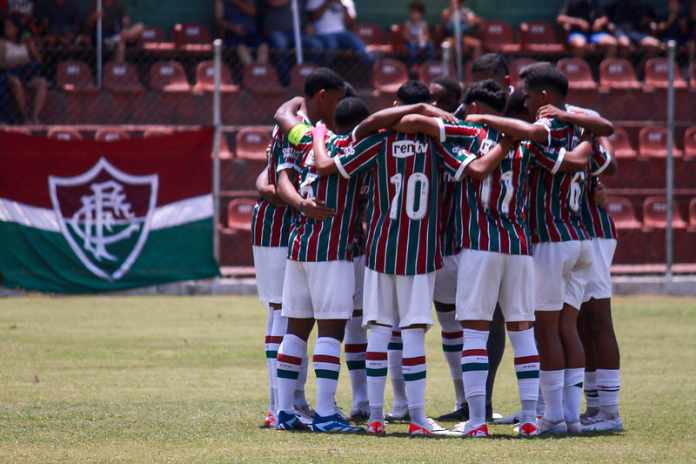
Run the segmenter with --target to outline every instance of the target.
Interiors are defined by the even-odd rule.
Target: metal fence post
[[[218,222],[220,214],[220,155],[222,131],[221,110],[221,84],[222,50],[222,43],[221,39],[217,39],[213,42],[214,52],[214,76],[213,113],[214,139],[213,146],[213,212],[214,216],[213,221],[213,242],[214,256],[217,262],[220,263],[220,243]]]
[[[102,12],[103,14],[102,0],[97,0],[97,5],[96,42],[96,73],[97,87],[101,89],[102,85],[103,67],[103,29]]]
[[[449,8],[453,10],[454,31],[455,51],[456,68],[457,78],[460,82],[463,81],[463,59],[462,40],[461,17],[461,12],[457,2],[452,1]]]
[[[302,34],[300,12],[298,0],[292,0],[293,29],[295,46],[297,64],[303,64],[303,53]]]
[[[667,94],[667,152],[666,169],[666,197],[667,209],[666,214],[667,218],[666,237],[666,273],[665,277],[668,283],[672,281],[673,254],[673,230],[672,223],[673,219],[674,171],[673,159],[674,137],[675,124],[674,120],[675,106],[675,89],[674,85],[675,73],[675,67],[676,45],[675,41],[671,40],[668,43],[668,76],[669,84]]]

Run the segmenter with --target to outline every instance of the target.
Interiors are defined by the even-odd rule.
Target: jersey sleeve
[[[378,156],[383,150],[385,139],[384,135],[376,134],[363,139],[355,145],[343,149],[341,155],[333,158],[336,165],[337,169],[342,176],[347,179],[355,174],[363,172],[372,167]]]
[[[590,161],[591,167],[591,175],[596,177],[599,176],[606,171],[607,168],[611,165],[612,161],[612,154],[602,145],[598,142],[594,142],[594,151]]]
[[[293,127],[287,136],[283,138],[280,151],[276,156],[277,168],[278,172],[289,169],[293,169],[297,171],[301,170],[300,164],[304,153],[311,149],[312,143],[312,127],[303,123]]]
[[[477,156],[461,147],[456,145],[450,144],[445,145],[440,143],[434,143],[434,152],[442,161],[446,172],[453,176],[454,180],[459,181],[463,179],[465,172],[467,166],[477,159]]]
[[[458,123],[448,123],[441,119],[437,119],[440,130],[439,133],[439,142],[444,143],[445,141],[466,139],[470,140],[479,136],[480,131],[480,127],[463,121]]]

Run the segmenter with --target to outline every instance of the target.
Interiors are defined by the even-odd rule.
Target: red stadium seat
[[[420,69],[420,78],[424,83],[429,83],[433,80],[443,76],[456,76],[456,71],[450,67],[450,69],[440,61],[431,61],[423,64]]]
[[[686,130],[684,138],[684,149],[685,155],[687,160],[691,160],[696,159],[696,127],[691,127]]]
[[[695,198],[690,201],[689,206],[689,223],[688,227],[689,231],[694,232],[696,232],[696,198]]]
[[[267,148],[271,141],[272,135],[272,128],[268,126],[252,126],[241,128],[236,135],[236,156],[241,159],[256,160],[265,160]]]
[[[97,89],[94,83],[91,70],[86,63],[78,61],[65,61],[58,64],[56,76],[56,82],[58,87],[65,92],[74,93],[96,93]]]
[[[185,70],[179,62],[175,61],[164,61],[153,64],[150,69],[149,86],[153,89],[162,92],[190,92],[191,88],[188,82]]]
[[[665,89],[669,86],[668,73],[668,60],[665,58],[651,58],[645,62],[645,77],[644,90],[649,91],[656,88],[661,89]],[[682,77],[678,66],[675,66],[675,89],[687,89],[687,84]]]
[[[378,91],[384,93],[395,94],[400,86],[408,80],[408,72],[405,64],[397,60],[388,58],[384,58],[376,62],[374,66],[372,78],[374,88]]]
[[[174,32],[176,47],[181,50],[189,52],[200,53],[210,52],[212,50],[211,37],[210,32],[207,27],[196,23],[181,23],[175,25]]]
[[[51,128],[48,132],[47,137],[52,139],[64,141],[73,141],[82,140],[83,138],[80,132],[77,130],[69,128]]]
[[[401,24],[392,24],[390,28],[390,39],[393,53],[399,56],[402,56],[406,54],[406,42],[403,35],[403,30]]]
[[[508,23],[501,21],[486,21],[482,29],[482,37],[484,48],[491,52],[505,53],[507,54],[520,52],[521,48],[520,44],[515,42],[512,28]]]
[[[642,158],[663,158],[667,157],[667,129],[659,127],[645,127],[640,130],[639,137],[639,153]],[[674,157],[682,157],[682,152],[676,146],[676,140],[673,150]]]
[[[175,42],[167,41],[163,30],[157,27],[146,26],[141,37],[141,45],[143,49],[152,52],[165,52],[175,50]]]
[[[215,88],[214,77],[214,62],[210,60],[199,62],[196,68],[196,83],[193,89],[195,93],[213,92]],[[226,93],[230,93],[239,91],[239,87],[233,83],[229,67],[223,63],[221,65],[221,92]]]
[[[103,84],[104,88],[114,93],[121,94],[141,94],[145,91],[139,80],[136,69],[132,64],[126,63],[119,63],[111,62],[106,64],[104,69]]]
[[[531,21],[521,23],[519,27],[520,31],[520,38],[522,45],[522,50],[527,53],[533,54],[554,55],[562,54],[565,50],[565,45],[559,41],[553,25],[547,22],[541,21]]]
[[[110,142],[121,141],[130,139],[130,136],[127,131],[121,129],[115,128],[107,128],[98,130],[95,134],[95,141],[102,142]]]
[[[355,28],[357,34],[366,46],[369,53],[370,52],[375,52],[390,53],[392,50],[388,34],[382,29],[380,25],[373,23],[358,23]]]
[[[618,89],[640,89],[641,86],[637,79],[635,71],[631,63],[624,59],[605,59],[600,65],[600,86],[603,90]]]
[[[613,219],[618,230],[619,229],[641,229],[641,224],[637,219],[634,208],[631,202],[628,198],[620,197],[607,197],[606,209]]]
[[[275,68],[270,65],[253,64],[245,67],[243,73],[243,87],[253,93],[260,95],[278,95],[284,93],[284,89],[279,82]]]
[[[304,94],[304,82],[307,76],[308,76],[318,67],[310,63],[305,63],[301,64],[298,64],[293,67],[290,74],[290,85],[294,92],[296,92],[301,95]]]
[[[513,86],[517,86],[520,80],[520,74],[523,69],[528,66],[537,62],[538,61],[530,58],[519,58],[511,61],[509,68],[511,80]]]
[[[175,134],[173,129],[161,127],[156,127],[154,128],[148,129],[144,131],[143,136],[145,138],[156,137]]]
[[[667,224],[667,205],[665,197],[649,197],[645,199],[643,206],[643,225],[645,230],[658,229],[665,229]],[[681,215],[676,200],[673,202],[673,214],[672,227],[675,229],[682,229],[686,228],[686,224]]]
[[[696,91],[696,64],[692,64],[691,66],[690,75],[690,83],[691,89],[692,91]]]
[[[597,88],[597,84],[593,77],[589,64],[585,60],[578,58],[565,58],[558,61],[557,66],[560,71],[568,78],[570,89],[589,90],[594,90]]]
[[[252,198],[234,198],[228,204],[228,227],[233,230],[240,230],[247,231],[251,230],[252,217],[254,208],[256,204],[257,200]]]
[[[632,147],[627,133],[625,129],[621,127],[616,127],[613,135],[608,139],[611,141],[614,154],[615,154],[616,158],[637,158],[637,151]]]

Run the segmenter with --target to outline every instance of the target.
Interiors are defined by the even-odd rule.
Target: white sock
[[[273,308],[268,304],[267,313],[267,321],[264,339],[264,348],[266,360],[268,378],[269,400],[268,411],[274,411],[275,409],[274,378],[275,359],[277,355],[277,347],[280,343],[273,343],[274,339],[272,337],[273,315]]]
[[[370,421],[379,420],[384,420],[384,400],[387,369],[387,348],[391,335],[391,328],[374,325],[368,329],[368,343],[366,355],[367,390],[370,410]]]
[[[305,347],[305,351],[303,354],[302,362],[298,379],[296,385],[294,404],[297,407],[308,407],[308,402],[306,398],[305,391],[308,373],[309,360],[308,358],[306,346]]]
[[[545,408],[545,403],[542,391],[541,386],[539,387],[537,405],[536,409],[537,413],[536,412],[537,417],[542,417],[544,416]],[[541,376],[541,371],[540,373],[540,378]]]
[[[563,406],[564,388],[564,369],[559,370],[549,371],[540,370],[540,385],[545,406],[543,417],[547,420],[553,422],[558,422],[564,420],[564,410]]]
[[[403,345],[400,331],[395,331],[392,331],[391,339],[388,345],[388,356],[389,372],[392,386],[393,394],[392,414],[400,416],[407,412],[408,406],[402,370],[402,353]]]
[[[403,329],[401,332],[403,343],[403,351],[402,366],[409,412],[411,421],[421,425],[426,425],[425,408],[425,400],[426,378],[427,367],[425,353],[425,329]]]
[[[340,341],[334,338],[326,337],[319,337],[315,346],[313,360],[317,388],[316,393],[317,397],[315,409],[318,415],[324,417],[333,415],[336,411],[336,404],[335,399],[338,380],[340,369],[340,351],[341,345]]]
[[[588,410],[599,410],[599,398],[597,388],[596,375],[596,371],[587,371],[586,369],[584,380],[584,394],[586,402],[586,406]]]
[[[580,409],[582,397],[582,393],[584,374],[584,368],[567,368],[564,372],[564,417],[567,423],[572,423],[580,421]]]
[[[277,407],[277,396],[276,373],[277,365],[276,360],[279,347],[282,342],[287,326],[287,320],[281,314],[281,310],[271,310],[271,329],[269,334],[266,338],[266,356],[269,367],[269,381],[271,389],[271,402],[270,411],[275,411]]]
[[[487,344],[489,332],[469,329],[464,329],[464,339],[461,366],[463,380],[469,411],[470,422],[475,427],[486,423],[486,385],[489,367],[488,361]]]
[[[596,376],[597,387],[599,398],[599,406],[601,414],[608,418],[613,418],[619,416],[619,398],[621,381],[619,369],[597,369]]]
[[[441,326],[442,345],[443,353],[447,362],[453,381],[454,391],[455,389],[456,404],[455,409],[459,409],[464,406],[466,399],[464,393],[464,389],[461,368],[461,354],[463,347],[463,331],[459,322],[455,320],[455,311],[450,311],[444,312],[440,311],[436,311],[437,316]]]
[[[539,388],[539,370],[540,366],[538,353],[535,341],[533,329],[519,331],[507,331],[512,344],[515,358],[514,361],[517,379],[519,395],[522,406],[521,420],[525,421],[532,421],[535,419]]]
[[[277,361],[276,379],[278,398],[277,411],[293,412],[293,407],[296,387],[300,373],[303,359],[306,353],[307,343],[298,337],[292,334],[286,334],[279,348],[276,363]]]
[[[367,348],[367,334],[365,328],[362,327],[362,316],[354,316],[347,322],[344,341],[344,347],[346,362],[350,377],[352,393],[352,411],[357,411],[367,403],[367,386],[365,356]]]

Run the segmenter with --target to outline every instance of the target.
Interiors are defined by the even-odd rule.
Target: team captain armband
[[[312,130],[311,126],[305,123],[300,123],[293,127],[290,131],[288,135],[288,140],[290,144],[295,146],[299,145],[305,135]]]

